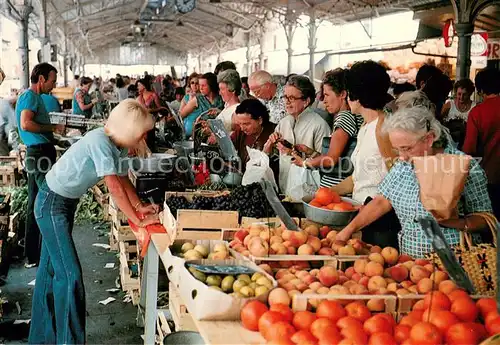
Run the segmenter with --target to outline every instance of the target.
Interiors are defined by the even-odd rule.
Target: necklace
[[[255,146],[260,137],[263,132],[263,128],[264,130],[263,125],[259,134],[255,139],[252,145],[251,144],[251,148],[255,148]]]

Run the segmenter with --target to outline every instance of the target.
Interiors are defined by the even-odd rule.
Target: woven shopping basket
[[[475,288],[475,294],[493,296],[496,294],[497,282],[497,221],[495,217],[488,213],[474,213],[484,218],[493,236],[493,243],[488,243],[474,244],[470,233],[460,231],[460,244],[452,248],[457,259],[465,271],[469,276]],[[437,263],[442,270],[444,268],[437,254],[433,253],[428,256],[432,261]]]

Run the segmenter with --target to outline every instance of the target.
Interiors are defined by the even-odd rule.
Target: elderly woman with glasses
[[[400,251],[415,258],[421,258],[433,251],[431,242],[418,222],[417,219],[432,217],[431,213],[424,208],[420,199],[419,185],[412,162],[412,158],[439,154],[464,154],[453,147],[450,134],[436,119],[432,108],[421,105],[407,108],[400,108],[384,122],[383,130],[388,134],[393,147],[398,153],[399,159],[378,187],[378,195],[360,211],[350,224],[339,233],[337,239],[347,240],[355,231],[359,231],[389,212],[394,209],[402,228],[398,235]],[[446,241],[451,245],[457,245],[460,240],[460,231],[476,232],[488,228],[483,218],[473,214],[480,212],[493,212],[487,191],[487,183],[485,173],[478,163],[473,159],[470,164],[470,170],[458,206],[459,218],[439,222]],[[440,143],[445,143],[444,148]]]
[[[293,76],[288,80],[284,90],[283,100],[285,101],[285,107],[288,115],[281,120],[276,127],[275,132],[269,138],[264,146],[264,152],[270,154],[275,146],[280,153],[279,186],[283,192],[287,189],[288,172],[292,163],[292,147],[286,147],[290,145],[304,145],[311,148],[317,152],[321,152],[323,138],[330,135],[330,128],[326,122],[310,107],[316,96],[315,88],[311,81],[306,76]]]
[[[36,199],[34,213],[43,238],[41,258],[37,274],[32,306],[32,319],[29,337],[29,344],[85,344],[85,320],[86,316],[85,297],[81,266],[72,234],[75,212],[81,196],[100,180],[104,180],[116,204],[133,223],[141,227],[159,222],[156,205],[144,205],[138,197],[132,184],[128,178],[128,151],[143,147],[144,137],[154,126],[153,119],[145,108],[136,100],[124,100],[113,109],[104,127],[90,131],[61,157],[46,175],[46,179],[41,186]],[[138,214],[148,215],[139,219]]]
[[[236,70],[232,69],[228,69],[223,71],[218,74],[217,78],[219,85],[219,93],[225,103],[225,107],[216,118],[222,121],[226,130],[230,132],[234,130],[233,121],[235,111],[240,102],[239,96],[241,92],[242,88],[241,80],[239,74]]]

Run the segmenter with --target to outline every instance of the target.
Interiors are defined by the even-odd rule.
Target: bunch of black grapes
[[[247,217],[261,218],[274,216],[274,212],[271,207],[259,183],[254,183],[246,186],[240,186],[231,191],[230,198],[231,196],[231,206],[233,210],[239,211],[240,216]]]
[[[166,200],[166,202],[171,212],[174,217],[177,217],[177,210],[182,209],[187,209],[191,208],[191,203],[183,196],[171,196],[170,198]]]

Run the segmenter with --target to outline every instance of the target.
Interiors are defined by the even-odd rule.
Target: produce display
[[[342,200],[340,196],[329,188],[321,187],[316,192],[313,199],[308,204],[312,206],[329,210],[338,211],[353,211],[357,208],[354,205],[346,201]]]
[[[316,225],[308,225],[304,230],[298,231],[287,230],[282,227],[274,228],[258,224],[253,224],[249,227],[235,232],[234,238],[230,243],[231,248],[245,256],[253,255],[255,257],[262,257],[270,255],[324,255],[328,256],[337,255],[344,255],[348,256],[357,255],[368,255],[372,247],[358,239],[351,239],[346,242],[335,239],[338,232],[327,226],[319,227]]]
[[[437,291],[426,294],[421,304],[416,305],[410,313],[397,322],[391,314],[383,313],[372,313],[369,307],[360,301],[342,303],[336,300],[320,300],[314,310],[299,311],[295,312],[279,299],[270,300],[269,306],[259,301],[253,301],[245,305],[241,311],[242,326],[249,330],[260,332],[269,344],[292,345],[338,345],[357,344],[380,345],[438,345],[442,344],[455,345],[473,345],[478,344],[487,337],[500,332],[500,317],[496,309],[495,299],[486,298],[475,301],[462,290],[456,288],[447,294]]]
[[[185,242],[182,246],[180,252],[173,254],[188,260],[199,260],[203,259],[220,260],[224,260],[230,258],[230,254],[226,245],[222,243],[216,244],[211,253],[207,246],[200,244],[195,244],[191,242]]]
[[[173,196],[165,201],[171,210],[172,214],[176,215],[178,209],[218,210],[231,211],[238,211],[241,216],[258,218],[267,217],[273,217],[274,213],[267,200],[259,184],[255,183],[245,186],[239,186],[232,190],[229,194],[213,197],[195,196],[191,203],[184,197]]]
[[[193,267],[189,267],[188,270],[196,279],[206,284],[211,288],[231,295],[238,298],[249,298],[263,295],[273,288],[273,283],[263,274],[259,272],[255,272],[253,275],[241,274],[236,276],[234,275],[207,275]]]

